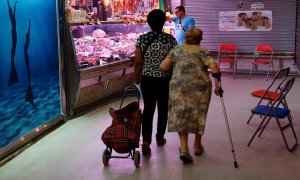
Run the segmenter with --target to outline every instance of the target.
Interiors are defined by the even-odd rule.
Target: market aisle
[[[226,106],[238,163],[240,167],[236,170],[233,166],[233,161],[219,97],[213,95],[208,115],[206,130],[203,139],[205,151],[201,157],[194,157],[194,163],[189,165],[183,165],[179,158],[179,142],[177,133],[166,133],[167,143],[164,147],[157,147],[155,143],[151,145],[152,153],[148,158],[141,156],[141,168],[135,168],[133,161],[129,159],[110,159],[109,166],[104,167],[102,163],[102,153],[105,147],[100,138],[103,131],[112,122],[108,110],[110,106],[118,107],[120,101],[107,105],[68,122],[27,149],[21,154],[0,168],[0,180],[14,180],[18,179],[27,180],[91,180],[114,179],[180,179],[225,180],[255,179],[260,180],[266,179],[279,180],[285,179],[290,180],[297,180],[300,175],[300,148],[296,149],[294,153],[289,153],[286,149],[281,138],[279,130],[274,122],[269,125],[261,138],[255,138],[250,149],[247,144],[259,121],[258,117],[252,120],[249,126],[245,124],[250,114],[250,110],[258,100],[250,96],[250,92],[255,89],[267,87],[270,82],[265,80],[265,76],[256,77],[248,81],[248,75],[238,75],[234,81],[231,75],[223,76],[224,99]],[[300,89],[300,78],[297,79],[287,99],[289,106],[292,111],[294,126],[299,139],[300,137],[300,124],[299,120],[300,114],[300,101],[298,93]],[[193,138],[191,137],[189,143],[192,148]]]

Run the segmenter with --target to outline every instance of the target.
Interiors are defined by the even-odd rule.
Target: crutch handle
[[[221,81],[221,72],[215,72],[217,73],[212,73],[212,76],[216,79],[218,80],[219,85],[219,89],[216,91],[215,92],[219,94],[221,98],[222,96],[223,98],[223,94],[224,92],[222,88]]]
[[[221,84],[218,90],[218,94],[221,96],[219,97],[223,97],[224,90],[222,89]]]
[[[212,76],[218,80],[220,83],[221,81],[221,72],[216,72],[218,73],[212,73]]]

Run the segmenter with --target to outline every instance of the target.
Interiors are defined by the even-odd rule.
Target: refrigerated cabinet
[[[134,55],[136,39],[142,34],[150,30],[149,26],[146,24],[126,24],[119,22],[109,22],[105,21],[98,24],[93,25],[71,24],[66,35],[66,39],[68,46],[66,47],[67,71],[68,76],[67,81],[68,96],[69,116],[75,116],[85,111],[102,104],[105,104],[116,98],[120,97],[125,87],[129,85],[133,84],[133,77]]]

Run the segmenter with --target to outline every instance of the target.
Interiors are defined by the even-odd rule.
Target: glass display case
[[[125,23],[113,21],[113,22],[106,21],[91,25],[84,25],[80,23],[74,24],[70,24],[68,32],[69,39],[68,58],[70,72],[69,75],[70,102],[72,111],[71,116],[78,114],[95,106],[106,103],[113,99],[120,97],[125,87],[133,84],[134,62],[134,54],[136,41],[139,36],[144,33],[150,31],[150,27],[146,24],[139,24]]]
[[[65,2],[64,34],[62,37],[65,44],[62,50],[66,71],[66,93],[67,98],[66,103],[68,107],[68,116],[73,117],[96,106],[107,103],[114,99],[121,97],[123,91],[126,86],[133,84],[133,78],[134,54],[136,41],[139,36],[144,33],[151,30],[146,22],[148,13],[153,9],[164,9],[170,7],[170,1],[148,0],[135,1],[115,0],[101,0],[97,1],[83,0],[69,0]],[[168,26],[163,30],[171,34],[173,29]]]
[[[110,23],[106,22],[105,24],[87,25],[80,25],[70,26],[70,30],[73,38],[73,43],[76,54],[76,58],[77,68],[81,70],[101,67],[118,62],[131,60],[134,55],[135,44],[138,37],[142,34],[151,30],[147,24],[132,24],[114,23]]]

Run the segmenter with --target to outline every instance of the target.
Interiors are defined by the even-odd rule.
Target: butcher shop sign
[[[272,11],[266,10],[261,10],[256,11],[223,11],[219,12],[219,31],[271,31],[272,29]]]

